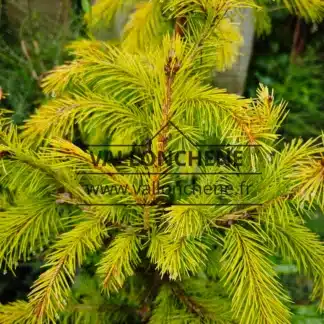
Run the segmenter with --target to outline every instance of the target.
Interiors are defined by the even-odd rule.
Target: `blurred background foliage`
[[[298,136],[305,138],[319,135],[324,127],[324,59],[324,24],[308,24],[284,11],[274,11],[270,13],[272,26],[267,35],[258,37],[255,41],[245,91],[246,96],[254,98],[259,81],[275,90],[276,98],[288,101],[289,115],[282,130],[283,135],[287,140]],[[89,0],[57,1],[64,4],[58,7],[54,18],[33,10],[30,6],[21,7],[13,0],[0,0],[0,84],[2,95],[0,106],[12,109],[14,121],[19,124],[23,122],[45,98],[40,89],[40,81],[47,71],[71,58],[64,52],[64,46],[72,40],[86,36],[86,30],[81,16],[90,10]],[[278,275],[281,276],[295,303],[293,323],[304,324],[309,323],[313,324],[324,323],[324,317],[316,313],[316,305],[307,303],[312,284],[307,278],[297,275],[295,267],[279,259],[275,259]],[[43,260],[31,259],[29,263],[20,266],[15,277],[11,274],[0,274],[0,302],[5,303],[24,297],[33,281],[39,274],[38,270]],[[324,217],[320,211],[316,211],[308,223],[309,227],[324,239]],[[17,5],[21,22],[15,25],[15,19],[9,18],[8,9],[13,10]],[[94,262],[90,259],[89,264]]]
[[[68,1],[69,5],[63,6],[64,1],[62,1],[62,5],[57,7],[58,12],[51,14],[52,6],[44,7],[39,11],[37,2],[31,5],[34,1],[0,0],[0,86],[5,97],[0,104],[15,111],[13,117],[15,122],[19,124],[23,122],[34,109],[45,99],[40,88],[40,82],[45,73],[50,70],[55,66],[62,64],[66,60],[70,59],[64,49],[65,45],[71,41],[83,35],[84,26],[82,20],[82,6],[80,1]]]
[[[284,125],[283,133],[286,138],[299,137],[308,138],[312,136],[318,136],[323,128],[324,112],[323,104],[324,100],[324,37],[324,24],[315,25],[308,25],[300,19],[289,15],[285,12],[278,11],[272,14],[272,28],[270,34],[257,39],[255,44],[246,86],[246,96],[254,96],[259,81],[274,89],[277,98],[284,98],[288,103],[288,107],[290,113]]]

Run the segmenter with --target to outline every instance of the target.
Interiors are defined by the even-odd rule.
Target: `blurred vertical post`
[[[214,85],[221,88],[226,88],[228,92],[235,93],[241,95],[243,94],[245,88],[245,84],[248,72],[249,65],[252,53],[253,48],[254,36],[255,32],[254,23],[254,16],[253,9],[249,8],[245,9],[242,9],[239,14],[235,14],[233,21],[240,23],[240,28],[244,41],[242,48],[241,46],[240,56],[238,57],[236,62],[231,69],[224,72],[216,72],[214,79]]]

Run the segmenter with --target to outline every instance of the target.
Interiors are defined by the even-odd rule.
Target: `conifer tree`
[[[318,302],[319,311],[324,308],[324,247],[319,238],[306,227],[303,212],[318,205],[323,209],[324,137],[282,143],[277,132],[287,113],[285,103],[274,101],[273,92],[261,85],[255,100],[242,98],[211,86],[211,69],[216,66],[220,71],[231,66],[238,52],[240,37],[227,12],[246,7],[258,8],[253,0],[152,0],[140,4],[132,14],[119,41],[109,42],[86,40],[74,42],[69,48],[76,58],[72,62],[54,69],[43,81],[44,92],[54,97],[43,105],[20,130],[11,124],[3,111],[1,119],[1,182],[11,196],[4,200],[0,218],[0,258],[2,271],[15,271],[20,262],[35,254],[44,259],[42,273],[33,285],[27,299],[0,306],[0,323],[252,323],[290,323],[290,299],[275,273],[271,256],[278,255],[287,261],[295,263],[299,271],[314,280],[312,299]],[[196,159],[202,148],[212,149],[216,145],[223,154],[228,147],[241,158],[241,163],[224,163],[225,155],[216,163],[207,163],[205,154],[201,164],[190,165],[162,163],[156,158],[153,163],[137,163],[141,157],[191,153]],[[116,13],[125,5],[131,5],[132,1],[104,0],[97,3],[90,15],[92,25],[101,19],[112,21]],[[180,183],[209,189],[191,194],[157,191],[151,188],[169,188]],[[308,15],[320,7],[305,5],[305,0],[285,1]],[[209,187],[220,183],[233,190],[211,195]],[[102,161],[102,147],[108,147],[117,156],[114,160]],[[123,188],[112,193],[108,188]]]

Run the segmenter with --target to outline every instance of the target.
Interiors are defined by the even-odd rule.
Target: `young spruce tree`
[[[0,306],[0,323],[218,323],[271,324],[290,323],[290,298],[276,276],[271,257],[275,255],[295,263],[300,272],[310,277],[314,281],[312,299],[317,301],[320,310],[324,308],[324,248],[318,237],[305,226],[302,211],[320,205],[323,209],[324,145],[319,137],[305,142],[299,139],[283,144],[276,133],[286,115],[284,102],[275,103],[272,92],[261,86],[255,100],[242,98],[210,86],[211,70],[216,66],[220,71],[230,67],[239,52],[241,40],[237,27],[231,21],[230,13],[241,8],[258,6],[251,0],[152,0],[138,4],[129,19],[120,40],[115,42],[84,40],[73,43],[70,47],[77,59],[56,69],[43,80],[44,91],[54,97],[42,106],[19,132],[4,116],[1,120],[1,183],[10,193],[10,199],[4,201],[0,215],[0,256],[2,272],[13,271],[33,254],[45,259],[42,273],[33,285],[27,299]],[[132,1],[106,0],[97,2],[89,15],[91,26],[103,19],[111,22],[122,7],[131,6]],[[302,0],[287,1],[291,6],[312,19],[322,2],[314,0],[308,5]],[[223,152],[227,150],[241,158],[241,163],[225,163],[225,157],[212,164],[202,151]],[[154,155],[166,158],[172,154],[180,156],[182,163],[171,163],[156,159],[151,164],[148,159]],[[171,190],[185,185],[195,185],[191,194]],[[195,163],[199,154],[203,163],[182,164],[191,155]],[[115,160],[102,161],[103,151],[112,153]],[[220,183],[228,189],[217,195],[213,188]],[[145,155],[147,164],[138,162]]]

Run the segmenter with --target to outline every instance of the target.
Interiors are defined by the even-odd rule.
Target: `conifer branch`
[[[176,19],[175,34],[179,36],[179,37],[183,37],[184,35],[184,28],[186,21],[186,17],[177,17]]]
[[[4,305],[0,304],[0,322],[4,324],[8,324],[31,323],[37,323],[37,318],[34,317],[33,314],[31,305],[28,302],[24,301],[17,301]]]
[[[191,60],[194,61],[196,57],[200,55],[202,53],[200,52],[204,42],[208,39],[213,32],[217,26],[226,15],[228,13],[229,7],[226,3],[226,1],[223,1],[220,7],[217,11],[215,7],[215,12],[210,23],[206,25],[203,31],[199,36],[199,37],[194,46],[192,49]]]
[[[70,294],[70,285],[73,280],[77,266],[81,265],[87,253],[96,251],[103,243],[103,239],[107,236],[107,229],[104,218],[96,217],[98,218],[85,219],[81,217],[82,222],[69,232],[62,234],[61,238],[54,246],[52,253],[46,258],[49,269],[44,272],[40,276],[35,282],[29,295],[29,302],[32,304],[34,312],[38,319],[43,320],[47,318],[53,321],[59,312],[63,309]]]
[[[140,246],[140,242],[135,232],[129,231],[118,235],[108,248],[99,264],[98,272],[99,276],[103,278],[102,286],[108,293],[119,290],[123,285],[127,277],[134,275],[134,268],[140,261],[138,253]]]
[[[324,150],[314,139],[304,143],[294,140],[279,152],[278,129],[286,115],[284,102],[275,105],[273,94],[261,84],[255,101],[226,93],[207,84],[207,72],[214,68],[222,70],[231,66],[239,52],[242,35],[227,16],[228,11],[256,6],[253,0],[226,0],[204,1],[178,0],[153,0],[135,7],[120,43],[112,44],[96,41],[77,41],[69,47],[76,58],[72,63],[58,68],[43,80],[44,92],[52,95],[52,100],[44,105],[25,125],[22,136],[14,127],[7,127],[1,115],[0,172],[1,185],[12,194],[16,206],[8,206],[9,198],[0,214],[0,260],[12,269],[17,260],[43,245],[43,241],[57,237],[45,259],[46,269],[35,282],[29,295],[29,301],[0,306],[0,324],[43,322],[55,323],[60,314],[64,322],[89,323],[105,321],[120,323],[128,321],[130,316],[148,323],[180,322],[247,323],[289,324],[289,299],[279,282],[269,257],[279,252],[284,258],[295,261],[299,270],[314,278],[313,296],[320,299],[320,308],[324,307],[323,245],[315,235],[305,227],[299,211],[304,203],[324,205],[324,162],[316,157]],[[212,195],[194,194],[186,200],[184,193],[167,195],[135,188],[138,184],[158,189],[179,179],[171,174],[143,177],[120,175],[114,165],[94,163],[93,156],[64,138],[80,138],[89,145],[97,145],[101,139],[107,145],[141,143],[153,129],[161,131],[152,140],[151,151],[166,153],[169,148],[191,148],[197,144],[214,142],[222,144],[257,144],[261,146],[259,155],[254,149],[244,160],[248,165],[235,171],[245,171],[250,165],[264,175],[255,181],[256,186],[247,198],[264,205],[236,206],[244,194],[239,192],[219,198]],[[112,26],[112,20],[126,4],[120,0],[99,0],[93,9],[92,27],[97,27],[106,16],[105,26]],[[323,15],[321,0],[312,0],[313,9],[303,0],[283,0],[286,7],[314,20]],[[76,273],[91,253],[101,258],[96,267],[100,282]],[[87,192],[82,187],[100,183],[118,188],[116,194],[104,191]],[[224,175],[211,176],[207,174],[194,184],[203,185],[224,180]],[[160,163],[136,167],[135,171],[161,173]],[[168,127],[171,118],[186,134],[187,142]],[[237,186],[242,179],[250,181],[250,177],[234,175],[225,180]],[[211,172],[234,171],[232,167],[214,165]],[[117,161],[129,162],[130,152],[125,149]],[[132,167],[124,164],[119,168],[128,172]],[[167,205],[158,203],[167,196]],[[230,206],[218,207],[225,200]],[[134,5],[133,0],[128,0],[126,5]],[[75,277],[80,280],[72,287]],[[185,206],[172,205],[184,202]],[[41,144],[45,150],[37,150]],[[148,205],[142,208],[135,204]],[[221,285],[217,281],[221,275]]]
[[[232,297],[233,303],[233,311],[236,318],[239,318],[239,323],[257,323],[257,322],[273,324],[280,323],[289,323],[290,313],[286,305],[290,300],[281,286],[276,279],[276,275],[267,257],[270,251],[265,247],[261,245],[261,238],[256,234],[249,231],[241,226],[237,225],[231,227],[227,234],[224,247],[224,253],[221,260],[224,286],[228,288],[229,293]],[[246,309],[246,302],[251,306]]]
[[[168,124],[171,117],[170,115],[170,111],[172,103],[172,87],[175,77],[177,73],[181,67],[181,64],[175,54],[174,48],[170,48],[168,54],[167,61],[164,66],[165,80],[165,96],[164,101],[162,107],[162,122],[160,127],[161,131],[158,136],[157,141],[157,152],[164,153],[167,147],[168,143]],[[152,184],[153,188],[160,188],[160,177],[161,169],[159,165],[158,161],[155,161],[153,169],[155,174],[152,179]],[[182,25],[184,22],[184,17],[176,18],[173,40],[174,42],[177,37],[181,37],[183,34]],[[145,225],[146,224],[145,228],[148,229],[149,220],[150,216],[150,210],[146,207],[144,210]],[[150,195],[150,203],[154,202],[156,199],[156,194],[154,193]]]
[[[103,176],[113,180],[117,184],[126,188],[133,198],[138,204],[144,204],[144,198],[136,194],[133,188],[128,182],[126,178],[118,173],[116,169],[113,165],[103,165],[99,163],[98,164],[94,164],[91,156],[70,142],[65,140],[52,140],[51,142],[55,150],[59,155],[55,158],[61,158],[61,159],[65,157],[69,159],[68,162],[69,164],[72,158],[77,162],[83,162],[95,170],[102,172]],[[49,157],[56,157],[50,153]]]
[[[165,79],[165,96],[164,101],[162,107],[162,122],[160,128],[162,130],[158,136],[157,141],[157,152],[161,152],[164,153],[167,147],[168,141],[168,123],[170,119],[170,113],[172,93],[172,87],[175,77],[181,66],[181,64],[175,54],[174,48],[170,48],[168,55],[167,60],[164,67]],[[184,18],[176,18],[175,29],[173,41],[178,37],[180,37],[182,33],[180,25],[183,19]],[[157,189],[159,186],[160,175],[158,174],[153,176],[153,186]],[[154,166],[154,173],[160,173],[160,168],[157,161]],[[154,201],[155,195],[151,196],[151,201]]]
[[[172,283],[172,291],[175,295],[189,310],[191,312],[195,314],[199,317],[203,319],[205,311],[203,306],[197,303],[194,299],[187,295],[183,289],[181,288],[180,284],[174,283]]]

